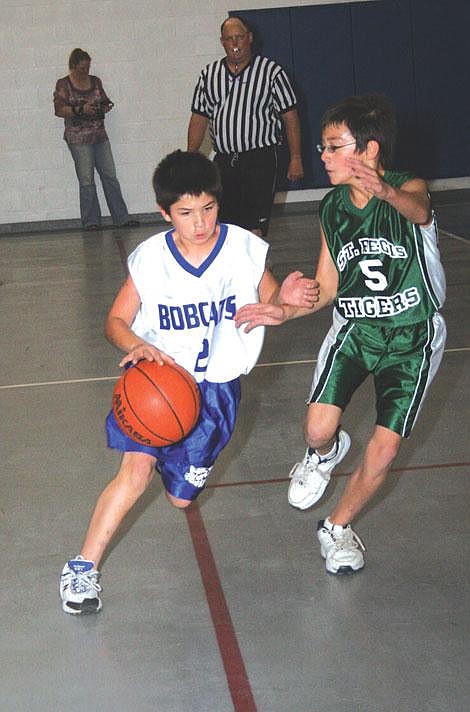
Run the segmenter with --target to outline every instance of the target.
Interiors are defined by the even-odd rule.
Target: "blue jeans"
[[[95,168],[100,177],[107,204],[114,224],[122,225],[129,220],[127,208],[122,195],[120,186],[117,176],[109,139],[103,142],[94,144],[67,144],[73,158],[79,183],[80,208],[82,225],[86,227],[100,224],[101,214],[94,178]]]

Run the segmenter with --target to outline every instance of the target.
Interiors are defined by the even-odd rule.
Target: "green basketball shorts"
[[[416,324],[398,327],[387,327],[345,320],[335,309],[332,325],[321,346],[307,404],[316,402],[335,405],[344,410],[353,394],[369,374],[373,374],[376,396],[377,424],[390,429],[403,437],[408,437],[415,423],[425,397],[443,356],[446,334],[446,327],[443,317],[437,313],[425,321]]]

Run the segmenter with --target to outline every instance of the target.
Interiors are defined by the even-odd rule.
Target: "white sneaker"
[[[99,572],[93,569],[94,565],[92,561],[85,560],[82,556],[78,556],[66,563],[62,571],[60,579],[60,596],[62,600],[62,608],[66,613],[75,614],[85,614],[98,612],[102,607],[102,602],[99,596],[102,587],[98,584]]]
[[[353,530],[350,525],[343,527],[339,525],[331,525],[322,520],[318,522],[317,532],[317,536],[321,546],[321,554],[325,561],[327,572],[337,575],[351,574],[358,571],[364,567],[364,560],[363,553],[365,549],[364,545],[359,537]]]
[[[307,450],[303,460],[292,468],[288,476],[292,478],[288,492],[288,501],[294,507],[304,510],[316,503],[322,496],[330,480],[332,470],[346,456],[351,444],[350,436],[341,428],[336,435],[336,454],[326,458],[314,452],[310,456]]]

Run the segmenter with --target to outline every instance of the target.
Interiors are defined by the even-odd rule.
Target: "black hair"
[[[69,57],[68,63],[69,69],[73,69],[76,66],[82,61],[87,61],[91,62],[91,58],[89,54],[85,51],[80,48],[75,48],[71,53]]]
[[[223,35],[223,32],[225,24],[230,20],[236,20],[244,26],[247,32],[251,33],[253,32],[250,26],[245,19],[237,15],[233,15],[228,17],[222,22],[220,30],[221,36]]]
[[[211,196],[219,203],[222,191],[220,175],[217,166],[200,152],[187,152],[176,150],[165,157],[158,165],[154,172],[152,181],[157,203],[168,214],[171,206],[186,194],[197,196],[206,193]]]
[[[368,141],[376,140],[380,147],[379,160],[383,168],[391,168],[396,137],[396,119],[394,107],[386,96],[379,94],[369,94],[348,97],[339,103],[331,107],[324,113],[321,123],[322,132],[327,126],[345,124],[356,141],[356,151],[361,152],[366,150]]]

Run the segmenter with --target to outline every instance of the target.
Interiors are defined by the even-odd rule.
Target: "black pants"
[[[216,154],[214,161],[217,165],[221,174],[223,193],[220,207],[219,216],[221,221],[241,226],[251,230],[260,230],[263,237],[267,235],[274,197],[277,165],[277,157],[276,146],[244,152],[228,154]]]

